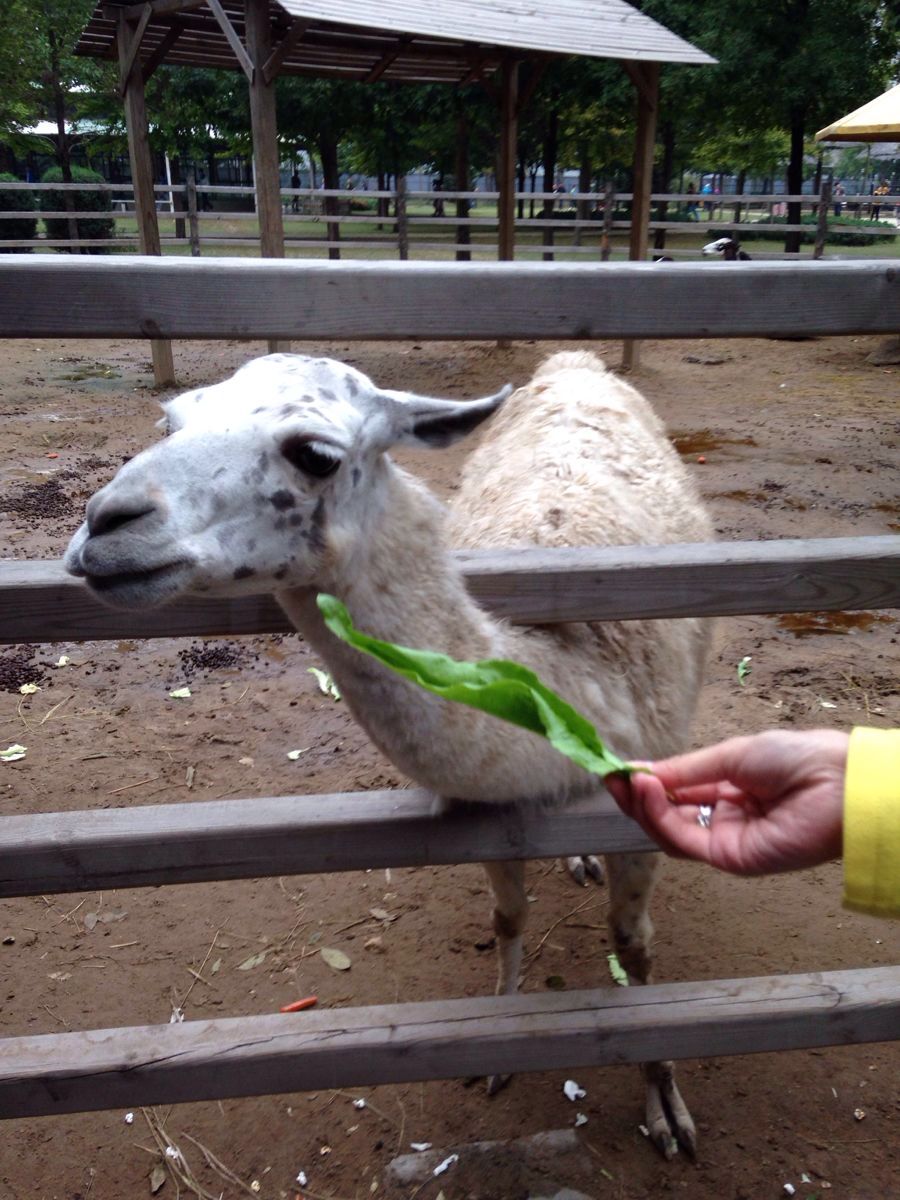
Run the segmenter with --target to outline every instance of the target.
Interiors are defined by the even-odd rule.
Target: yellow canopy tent
[[[868,142],[880,142],[900,140],[900,83],[846,116],[817,132],[815,141]],[[900,337],[893,337],[883,341],[866,359],[870,364],[880,366],[900,364]]]
[[[854,141],[871,142],[892,141],[900,139],[900,83],[861,107],[816,133],[816,141]]]

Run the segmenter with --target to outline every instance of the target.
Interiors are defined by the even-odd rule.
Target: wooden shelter
[[[539,66],[556,57],[576,55],[619,59],[636,87],[638,108],[630,257],[642,258],[646,247],[660,62],[707,64],[716,61],[621,0],[543,0],[539,7],[527,0],[445,0],[441,5],[424,5],[406,0],[147,0],[100,0],[77,46],[78,53],[119,60],[142,254],[160,254],[143,85],[160,64],[241,69],[248,79],[262,255],[284,257],[274,85],[281,73],[363,81],[482,83],[497,97],[501,116],[499,258],[513,259],[517,119],[529,92],[519,88],[519,68],[525,60]],[[159,383],[173,376],[170,350],[156,342],[153,365]],[[541,72],[529,76],[532,87]]]

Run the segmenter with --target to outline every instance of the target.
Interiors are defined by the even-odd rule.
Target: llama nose
[[[145,496],[123,497],[97,495],[89,502],[86,513],[89,535],[95,537],[110,533],[155,511],[156,505]]]

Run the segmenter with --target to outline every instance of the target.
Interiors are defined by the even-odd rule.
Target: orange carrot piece
[[[281,1013],[289,1013],[301,1011],[312,1007],[316,1005],[318,1000],[317,996],[311,995],[279,1008]]]

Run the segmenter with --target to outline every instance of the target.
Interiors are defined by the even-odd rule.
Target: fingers
[[[660,779],[653,775],[635,774],[629,780],[629,800],[625,810],[663,850],[675,857],[687,857],[710,862],[710,831],[698,824],[696,807],[682,808],[672,804]]]
[[[668,791],[681,793],[684,789],[702,785],[714,785],[721,781],[734,779],[736,769],[747,748],[750,738],[736,737],[709,747],[654,763],[652,768]]]

